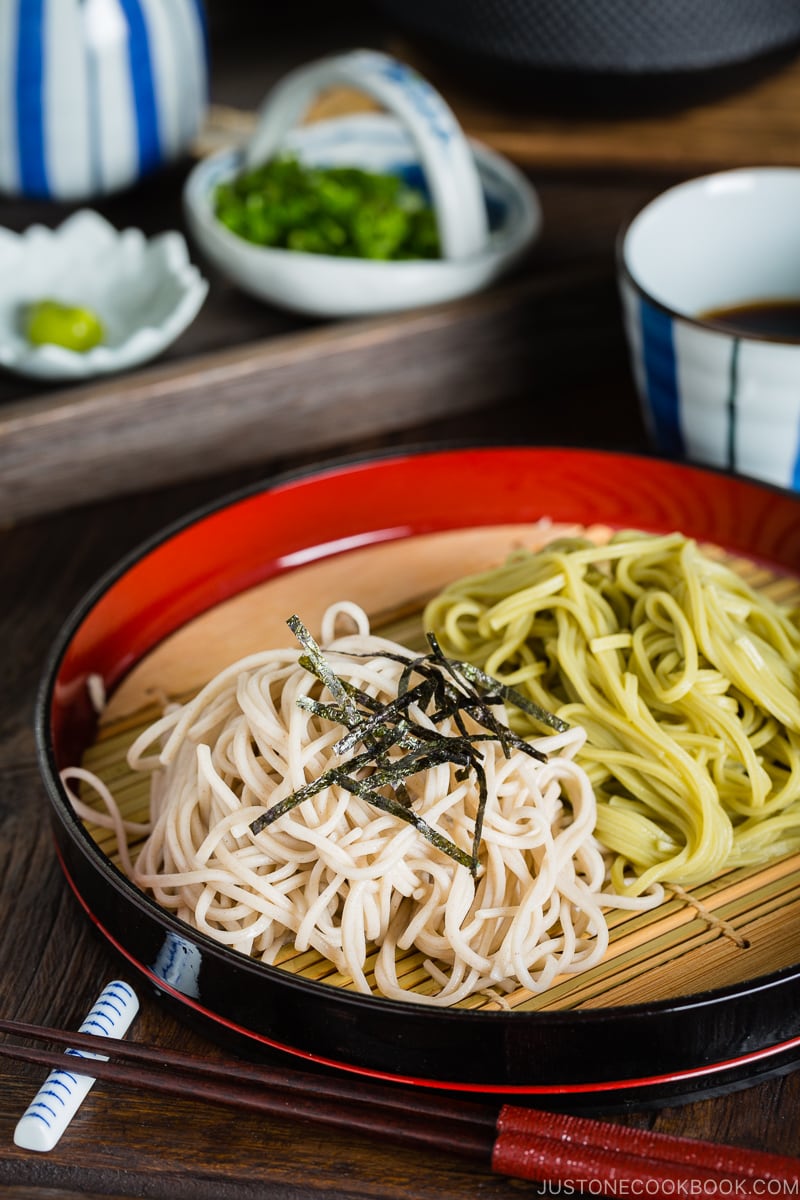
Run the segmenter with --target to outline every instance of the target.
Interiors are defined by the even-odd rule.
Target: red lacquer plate
[[[286,620],[288,597],[301,616],[330,599],[352,598],[383,610],[412,600],[507,544],[524,539],[543,522],[682,532],[759,564],[772,574],[800,577],[800,500],[792,494],[720,473],[641,457],[587,450],[540,448],[484,448],[428,451],[333,465],[313,473],[283,477],[187,518],[132,554],[97,585],[67,621],[47,664],[37,707],[37,738],[60,860],[73,892],[98,930],[180,1014],[254,1055],[277,1049],[324,1066],[431,1087],[517,1096],[564,1107],[612,1108],[626,1102],[653,1103],[744,1085],[800,1062],[800,922],[793,942],[798,952],[776,969],[697,991],[639,1002],[547,1011],[436,1009],[359,994],[248,960],[176,920],[132,885],[99,849],[72,810],[59,781],[59,769],[79,761],[96,736],[97,719],[89,700],[88,677],[101,676],[112,706],[134,705],[147,691],[151,663],[188,660],[183,639],[204,631],[206,621],[222,622],[235,644],[243,629],[238,607],[258,600],[267,639]],[[353,595],[334,594],[348,580]]]

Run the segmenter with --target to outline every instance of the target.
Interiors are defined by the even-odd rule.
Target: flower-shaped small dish
[[[542,221],[537,194],[523,174],[508,160],[466,137],[445,100],[411,69],[378,51],[354,51],[318,61],[289,74],[267,98],[251,141],[242,148],[220,152],[199,163],[189,175],[183,196],[188,229],[205,257],[240,287],[261,300],[307,315],[334,318],[386,313],[448,301],[477,291],[511,268],[535,241]],[[387,260],[332,255],[254,244],[226,227],[216,214],[216,190],[242,172],[287,152],[305,165],[323,168],[348,166],[375,173],[396,175],[427,194],[438,228],[442,257]],[[385,109],[304,123],[302,118],[319,92],[341,85],[363,92]]]
[[[140,230],[130,228],[120,232],[93,210],[80,210],[54,230],[35,224],[20,235],[0,228],[0,366],[23,375],[55,382],[85,379],[131,368],[157,356],[187,328],[204,302],[209,286],[190,260],[184,236],[172,230],[148,240]],[[27,316],[32,306],[44,301],[87,310],[98,318],[104,332],[101,343],[81,352],[50,341],[34,345],[27,333]]]

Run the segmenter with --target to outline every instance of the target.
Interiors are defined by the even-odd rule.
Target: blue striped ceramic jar
[[[722,309],[772,302],[800,303],[800,169],[763,167],[728,171],[688,181],[663,193],[643,209],[623,231],[618,244],[618,267],[624,318],[635,379],[649,433],[656,449],[666,456],[706,464],[800,491],[800,337],[732,330],[712,315]]]
[[[123,189],[185,152],[204,118],[208,92],[208,59],[207,36],[202,0],[0,0],[0,189],[6,193],[63,201],[83,200]]]

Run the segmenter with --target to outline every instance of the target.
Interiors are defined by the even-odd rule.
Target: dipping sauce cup
[[[732,170],[694,179],[669,189],[647,204],[620,233],[617,249],[619,283],[634,375],[651,441],[659,453],[721,468],[800,491],[800,169],[763,167]]]

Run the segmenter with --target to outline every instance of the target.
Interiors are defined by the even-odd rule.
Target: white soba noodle
[[[561,973],[581,971],[600,961],[608,945],[607,906],[650,907],[660,895],[626,901],[607,890],[607,862],[594,836],[596,804],[589,778],[573,758],[586,736],[578,727],[528,740],[548,757],[544,763],[517,749],[506,755],[497,741],[480,742],[487,792],[477,871],[473,873],[407,823],[334,782],[255,833],[250,825],[270,808],[345,760],[334,749],[344,727],[302,706],[302,696],[330,700],[320,682],[300,662],[301,648],[256,653],[224,669],[189,702],[172,708],[135,741],[129,752],[130,767],[151,773],[151,830],[131,868],[133,880],[166,908],[217,941],[270,963],[286,944],[324,956],[361,991],[428,1004],[451,1005],[486,989],[500,994],[521,987],[540,993]],[[409,657],[408,649],[371,634],[366,616],[353,605],[337,605],[327,612],[321,633],[325,659],[337,677],[385,704],[396,698],[403,665],[386,654]],[[445,760],[405,780],[414,813],[466,853],[471,853],[480,796],[476,776]],[[417,706],[408,716],[420,725],[458,736],[453,715],[437,721]],[[401,952],[413,949],[423,956],[427,983],[403,972]],[[358,631],[335,637],[343,613]]]

